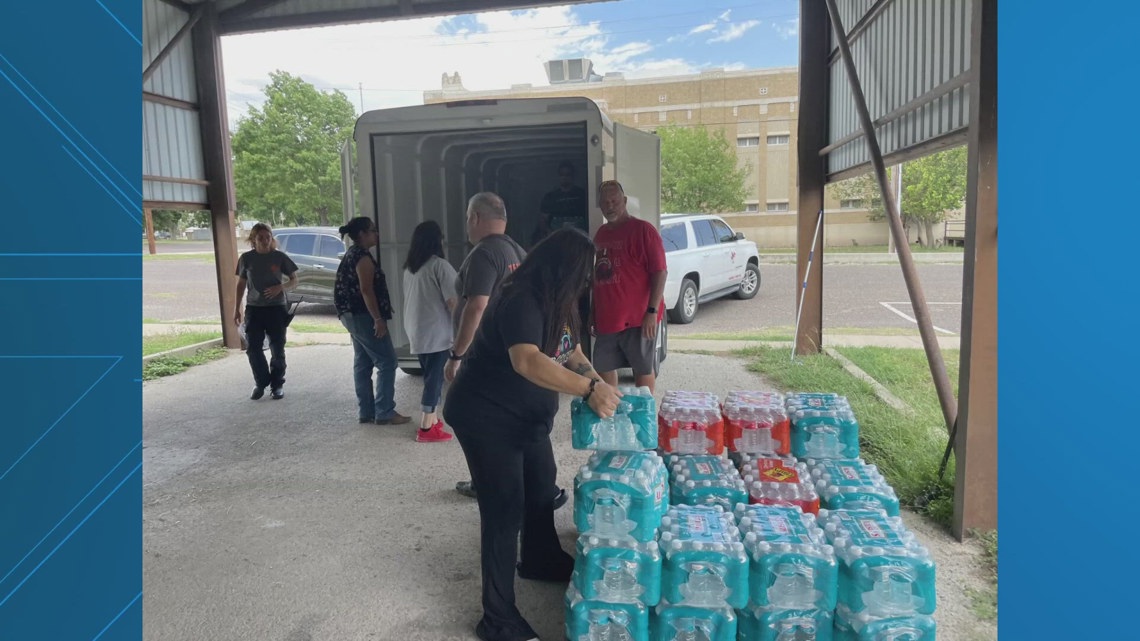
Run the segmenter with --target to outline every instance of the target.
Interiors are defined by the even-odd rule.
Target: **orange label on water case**
[[[761,478],[768,481],[798,483],[800,479],[796,470],[791,468],[784,467],[783,463],[780,459],[763,458],[755,460],[758,472]]]

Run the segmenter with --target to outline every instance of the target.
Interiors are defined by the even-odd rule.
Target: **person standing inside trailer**
[[[532,234],[530,241],[532,247],[552,232],[565,227],[574,227],[588,233],[588,196],[586,190],[574,183],[575,173],[574,165],[569,161],[563,161],[558,166],[559,186],[545,194],[540,204],[540,220]]]
[[[615,180],[608,180],[599,185],[598,204],[606,220],[596,233],[594,240],[597,250],[593,285],[592,330],[596,337],[593,349],[593,361],[603,379],[611,385],[617,385],[617,370],[624,367],[632,367],[636,385],[655,389],[657,362],[656,340],[658,328],[663,316],[663,294],[667,273],[666,258],[660,234],[653,224],[629,215],[623,186]]]

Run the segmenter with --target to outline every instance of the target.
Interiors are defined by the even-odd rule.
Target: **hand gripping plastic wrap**
[[[662,560],[657,541],[641,542],[625,539],[608,539],[589,534],[579,535],[572,581],[584,598],[610,602],[639,602],[648,606],[655,606],[660,599],[661,586]]]
[[[575,525],[580,534],[593,534],[600,537],[621,539],[628,538],[643,542],[654,540],[663,515],[668,507],[667,484],[667,473],[664,462],[655,452],[627,451],[611,451],[594,453],[579,470],[574,482],[575,501],[574,510]]]
[[[877,467],[858,459],[806,459],[806,463],[821,499],[821,506],[831,510],[844,510],[882,509],[890,516],[899,516],[899,503],[896,493],[879,472]]]
[[[929,552],[904,525],[900,517],[891,517],[879,510],[830,511],[821,509],[818,520],[839,561],[838,602],[854,615],[864,614],[878,618],[933,614],[936,602],[935,587],[935,565]]]
[[[646,641],[650,640],[649,627],[649,608],[639,601],[625,602],[609,602],[584,597],[573,583],[568,587],[565,597],[565,631],[568,641],[607,641],[611,640],[634,641]]]
[[[817,513],[820,506],[820,498],[814,486],[807,465],[789,457],[778,457],[742,455],[741,464],[741,473],[749,493],[750,502],[756,504],[797,506],[804,512],[813,514]]]
[[[790,423],[785,404],[785,396],[776,392],[748,391],[731,391],[721,408],[725,427],[725,440],[729,451],[754,454],[767,453],[787,455],[791,452]]]
[[[707,455],[670,455],[667,460],[670,474],[671,505],[719,505],[727,511],[732,510],[737,503],[746,503],[748,497],[744,481],[731,462],[719,456]]]
[[[658,446],[656,402],[648,387],[621,386],[618,391],[623,395],[614,417],[602,419],[580,397],[571,401],[572,445],[575,449],[607,451],[614,450],[649,450]]]
[[[791,424],[791,453],[798,458],[857,458],[859,454],[859,425],[846,398],[833,394],[796,393],[787,395],[786,406]]]
[[[706,454],[721,455],[724,449],[724,426],[718,396],[710,393],[685,391],[671,391],[666,393],[662,399],[658,416],[658,449],[665,453],[690,454]]]
[[[750,557],[749,588],[751,603],[758,606],[800,610],[821,609],[829,612],[835,608],[837,597],[838,567],[834,551],[812,515],[803,513],[799,508],[786,506],[738,505],[734,513]]]
[[[785,609],[772,606],[762,607],[753,605],[737,611],[738,619],[738,641],[833,641],[833,614],[832,610],[814,609]]]
[[[663,554],[662,599],[670,604],[712,608],[726,607],[737,608],[746,607],[748,600],[748,558],[732,513],[718,506],[673,506],[661,522],[659,543]]]

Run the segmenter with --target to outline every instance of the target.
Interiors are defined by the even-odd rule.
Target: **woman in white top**
[[[440,402],[444,377],[444,370],[453,341],[452,313],[457,303],[456,286],[457,272],[443,256],[443,232],[436,221],[424,221],[414,229],[403,275],[404,323],[412,353],[417,355],[423,371],[424,385],[420,426],[416,439],[420,442],[440,442],[452,439],[452,434],[445,432],[437,411]]]

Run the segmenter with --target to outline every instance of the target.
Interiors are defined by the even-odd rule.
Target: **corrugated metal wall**
[[[883,117],[947,83],[961,81],[970,69],[969,50],[970,1],[964,0],[887,0],[851,46],[857,74],[861,82],[872,120],[878,123]],[[969,123],[969,85],[960,85],[942,95],[931,99],[916,108],[877,125],[876,132],[884,156],[911,150],[923,144],[964,133]],[[832,60],[830,65],[829,146],[862,131],[844,66],[832,33]],[[827,159],[827,170],[830,175],[866,165],[870,159],[864,139],[859,137],[831,151]],[[875,0],[839,0],[838,7],[845,28],[849,33],[876,4]]]
[[[143,175],[148,176],[200,181],[205,179],[198,112],[166,104],[143,101]],[[143,92],[192,104],[197,104],[196,80],[193,63],[191,39],[188,34],[162,63],[143,86]],[[188,14],[159,0],[143,0],[144,35],[142,69],[146,68],[172,39],[188,19]],[[143,180],[143,201],[206,204],[206,191],[203,185]]]

